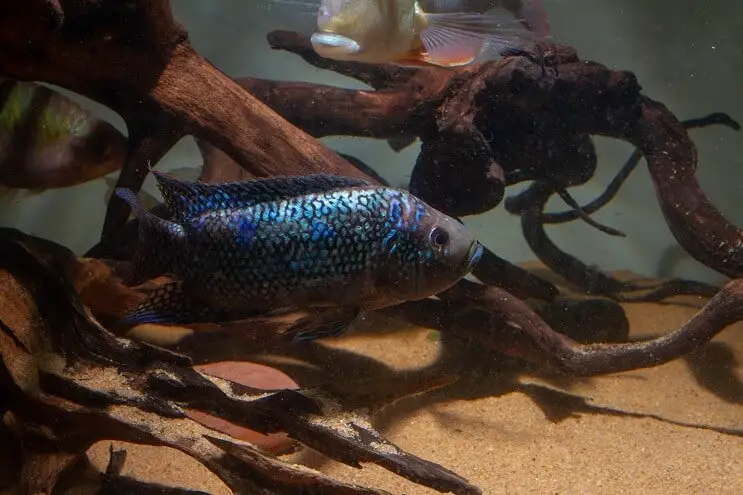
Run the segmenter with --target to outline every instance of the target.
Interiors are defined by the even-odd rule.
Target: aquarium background
[[[646,95],[664,103],[680,119],[700,117],[721,110],[743,121],[743,3],[729,0],[543,0],[550,14],[554,37],[560,42],[575,47],[582,58],[597,61],[612,68],[631,70],[637,75]],[[301,80],[354,88],[365,87],[356,81],[309,66],[299,56],[269,49],[264,36],[273,29],[300,29],[311,24],[312,19],[289,8],[267,8],[268,0],[172,0],[175,18],[187,27],[195,49],[231,77],[254,77],[282,80]],[[648,276],[659,275],[719,282],[724,278],[690,258],[678,245],[664,222],[646,167],[638,167],[613,202],[592,217],[628,234],[627,239],[609,237],[579,221],[547,228],[548,232],[562,249],[605,270],[627,269]],[[97,242],[101,230],[109,184],[101,179],[77,187],[0,199],[0,224],[63,243],[81,254]],[[721,126],[690,131],[699,153],[698,179],[707,196],[734,224],[743,225],[743,209],[739,208],[743,182],[743,135]],[[395,185],[406,185],[419,150],[419,141],[397,154],[384,141],[362,138],[340,137],[322,139],[333,149],[359,157]],[[483,243],[500,255],[516,263],[535,258],[522,238],[519,219],[499,209],[464,219]],[[631,146],[605,138],[595,138],[599,155],[599,170],[590,184],[569,190],[582,204],[598,196],[631,153]],[[201,166],[201,157],[192,138],[184,138],[157,167],[162,170]],[[126,132],[122,119],[106,108],[78,95],[71,97]],[[147,179],[145,191],[157,195],[152,177]],[[549,203],[552,210],[567,209],[558,198]],[[512,195],[522,188],[513,187],[506,192]]]

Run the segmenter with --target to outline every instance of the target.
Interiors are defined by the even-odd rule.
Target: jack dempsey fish
[[[184,182],[153,171],[172,221],[157,217],[143,209],[136,195],[128,189],[116,189],[115,193],[127,202],[139,218],[139,245],[132,262],[131,283],[140,283],[159,274],[172,274],[175,281],[155,290],[143,303],[121,321],[131,326],[148,322],[178,324],[227,321],[284,310],[313,309],[321,324],[308,328],[302,323],[289,332],[297,341],[340,334],[363,312],[429,297],[448,288],[471,271],[484,249],[464,225],[403,190],[376,186],[361,180],[325,174],[268,178],[218,184]]]

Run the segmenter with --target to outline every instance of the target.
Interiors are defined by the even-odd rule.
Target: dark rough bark
[[[67,250],[54,244],[7,229],[0,232],[0,331],[0,386],[7,404],[6,425],[23,441],[24,463],[20,486],[33,492],[49,493],[61,473],[73,466],[92,443],[102,439],[171,446],[199,460],[237,493],[294,493],[301,487],[323,488],[323,493],[379,493],[373,490],[339,483],[312,471],[298,470],[249,444],[212,431],[186,418],[185,409],[199,410],[265,434],[281,431],[336,460],[355,466],[362,462],[374,462],[416,482],[447,493],[480,493],[477,489],[452,472],[400,450],[374,431],[367,419],[367,413],[402,397],[448,384],[455,378],[423,370],[405,375],[383,374],[378,381],[350,382],[340,380],[311,388],[265,392],[196,372],[189,357],[149,345],[116,338],[92,318],[97,313],[119,315],[139,300],[133,289],[127,288],[98,260],[78,260]],[[651,341],[628,343],[596,343],[598,339],[616,342],[626,339],[626,322],[613,336],[605,333],[610,323],[576,338],[594,343],[582,344],[553,330],[526,304],[501,289],[463,280],[436,299],[407,303],[384,312],[456,337],[476,341],[483,347],[570,375],[585,376],[655,366],[688,353],[743,316],[740,281],[730,282],[693,318],[679,330]],[[257,318],[234,324],[246,337],[280,346],[282,332],[293,322],[282,318]],[[554,307],[561,316],[577,304],[558,300]],[[611,307],[601,306],[599,313],[621,322],[622,310],[611,316]],[[119,308],[105,306],[108,299],[119,302]]]
[[[186,30],[174,21],[168,0],[127,1],[99,0],[30,0],[22,2],[4,2],[0,9],[0,73],[19,80],[38,80],[62,86],[108,106],[123,117],[131,134],[129,157],[116,186],[139,190],[150,165],[154,165],[177,140],[188,134],[203,138],[216,145],[257,176],[325,172],[365,177],[336,154],[280,117],[195,52],[189,43]],[[104,235],[111,235],[126,222],[128,209],[118,197],[113,196],[107,216]]]
[[[606,296],[625,302],[661,301],[679,295],[712,297],[720,288],[692,280],[672,280],[651,286],[614,279],[595,268],[590,267],[576,258],[560,250],[549,238],[544,228],[545,224],[566,222],[580,218],[576,210],[553,213],[544,213],[543,209],[555,191],[554,185],[543,183],[535,183],[517,196],[506,198],[505,207],[510,213],[522,216],[522,230],[527,243],[540,260],[553,271],[583,290],[587,294]],[[642,153],[637,149],[631,156],[601,196],[581,209],[587,213],[594,213],[610,201],[640,161]],[[735,130],[740,130],[740,125],[726,114],[714,113],[704,117],[683,121],[682,125],[688,129],[717,125],[723,125]]]
[[[282,115],[314,136],[339,134],[380,138],[419,136],[425,149],[454,149],[466,142],[469,150],[443,163],[438,154],[421,153],[411,181],[411,190],[454,215],[474,214],[494,207],[501,199],[503,186],[526,180],[540,180],[562,187],[583,183],[591,177],[596,165],[589,133],[613,137],[635,144],[647,160],[659,202],[673,235],[693,257],[716,271],[734,278],[743,275],[743,233],[716,210],[700,189],[695,176],[697,152],[684,127],[665,106],[641,94],[641,88],[632,72],[611,70],[598,63],[580,60],[572,49],[557,45],[551,47],[542,65],[522,55],[451,71],[434,68],[410,69],[381,65],[372,66],[332,61],[318,57],[305,40],[294,33],[275,32],[268,36],[272,47],[296,53],[315,66],[353,77],[372,86],[377,91],[357,91],[305,83],[281,83],[241,78],[240,84]]]
[[[7,402],[6,424],[22,441],[24,465],[18,487],[27,493],[50,493],[61,473],[74,465],[92,443],[105,439],[174,447],[200,461],[237,493],[292,493],[312,487],[325,493],[378,493],[380,491],[338,482],[313,471],[291,466],[251,445],[209,429],[185,417],[185,408],[200,410],[263,433],[283,432],[341,462],[360,467],[361,462],[374,462],[411,480],[441,491],[465,494],[481,493],[478,489],[445,468],[404,452],[375,432],[364,415],[370,400],[379,396],[359,394],[365,385],[266,392],[209,376],[192,369],[189,357],[149,345],[116,338],[96,321],[75,290],[77,285],[124,290],[116,281],[87,276],[88,271],[68,250],[52,243],[24,235],[18,231],[3,229],[0,235],[0,389]],[[439,378],[415,381],[401,395],[437,387],[448,382]],[[273,322],[274,331],[282,324]]]
[[[310,137],[341,134],[407,141],[418,136],[424,143],[411,180],[410,191],[455,216],[466,216],[498,206],[508,185],[531,179],[556,191],[591,179],[597,163],[590,134],[612,136],[635,144],[647,159],[661,206],[675,237],[697,260],[734,278],[743,274],[743,235],[706,200],[695,179],[696,152],[684,128],[664,106],[643,96],[634,75],[582,60],[568,47],[552,46],[542,64],[522,55],[454,70],[335,63],[315,56],[306,41],[290,33],[274,33],[268,38],[273,47],[297,52],[312,64],[361,79],[376,91],[353,91],[319,85],[228,78],[191,49],[185,30],[173,21],[167,0],[33,0],[0,4],[0,72],[15,79],[51,82],[97,100],[121,114],[132,132],[128,158],[117,185],[138,190],[148,171],[181,136],[192,135],[219,149],[252,176],[325,172],[377,180]],[[108,266],[97,260],[81,260],[56,244],[7,229],[0,231],[0,382],[5,425],[21,441],[23,463],[17,488],[30,493],[50,493],[61,474],[75,468],[82,454],[97,440],[107,439],[174,447],[199,460],[237,493],[295,493],[300,489],[331,493],[380,493],[373,489],[337,482],[313,471],[292,466],[250,444],[210,430],[186,417],[186,409],[196,409],[264,433],[283,432],[339,461],[352,465],[370,461],[436,490],[477,494],[480,490],[447,469],[399,450],[369,425],[365,411],[406,394],[442,386],[449,380],[438,375],[386,376],[401,389],[347,382],[270,393],[196,372],[192,357],[117,337],[103,326],[140,299],[143,293],[123,286]],[[601,311],[617,317],[615,333],[569,337],[553,330],[534,310],[500,286],[526,297],[553,298],[552,308],[582,305],[559,299],[552,284],[537,279],[519,280],[524,273],[489,252],[474,274],[488,285],[462,281],[436,299],[407,303],[384,311],[502,353],[568,374],[586,376],[660,365],[694,349],[743,316],[741,279],[729,282],[683,328],[647,342],[621,343],[626,334],[626,317],[609,301]],[[263,317],[236,324],[256,342],[274,342],[291,322]],[[114,196],[107,214],[102,255],[116,247],[129,210]],[[211,325],[200,330],[228,330],[229,325]]]
[[[574,376],[590,376],[656,366],[677,358],[697,348],[725,328],[743,317],[743,282],[735,279],[724,286],[704,307],[701,311],[681,328],[662,337],[642,342],[622,343],[598,342],[582,344],[555,331],[529,306],[501,289],[463,281],[440,296],[445,302],[429,300],[404,305],[388,311],[392,313],[400,313],[416,324],[431,326],[456,335],[464,335],[487,348]],[[595,335],[601,335],[602,328],[596,328]]]
[[[538,182],[531,186],[510,205],[514,213],[520,209],[522,229],[525,238],[531,249],[544,264],[589,295],[597,295],[609,297],[624,302],[660,302],[672,297],[682,295],[712,297],[719,291],[719,287],[691,280],[675,279],[652,286],[617,280],[597,269],[587,265],[575,257],[563,251],[551,241],[546,232],[542,221],[543,209],[555,191],[551,185]],[[515,203],[525,203],[517,208]]]

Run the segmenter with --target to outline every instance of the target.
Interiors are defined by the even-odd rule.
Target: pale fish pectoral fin
[[[356,308],[330,308],[316,311],[314,314],[300,319],[287,330],[287,335],[291,336],[294,342],[305,342],[327,337],[337,337],[345,333],[348,329],[359,317],[361,313],[360,309]]]
[[[483,49],[484,40],[470,36],[463,32],[452,31],[431,26],[421,32],[420,37],[425,49],[421,54],[422,60],[430,64],[446,67],[455,67],[469,64],[477,58]]]
[[[169,325],[183,325],[201,323],[218,323],[238,320],[257,315],[257,312],[234,312],[219,308],[212,308],[204,305],[189,295],[183,288],[182,282],[173,282],[162,285],[150,293],[147,298],[118,322],[120,326],[131,327],[148,323]]]
[[[420,37],[425,49],[424,57],[429,63],[449,67],[470,64],[485,51],[493,50],[498,53],[523,46],[527,43],[542,38],[541,35],[524,27],[521,19],[495,13],[478,14],[474,13],[425,13],[428,26],[421,32]]]

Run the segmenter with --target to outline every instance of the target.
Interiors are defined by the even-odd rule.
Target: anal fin
[[[357,320],[361,313],[360,309],[354,308],[333,308],[320,310],[311,315],[298,320],[286,333],[292,337],[293,342],[305,342],[327,337],[337,337],[345,333],[352,324]]]
[[[180,325],[202,323],[217,323],[237,320],[254,316],[258,312],[236,312],[204,305],[189,295],[183,288],[182,282],[173,282],[162,285],[150,293],[147,298],[118,322],[119,325],[131,327],[148,323],[169,325]]]

